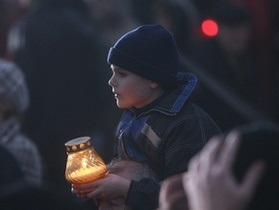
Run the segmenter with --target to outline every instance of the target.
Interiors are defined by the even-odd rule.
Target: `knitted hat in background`
[[[150,80],[158,83],[165,87],[173,87],[176,83],[176,76],[180,66],[179,61],[179,55],[176,43],[173,34],[160,25],[143,25],[127,33],[121,37],[109,51],[107,60],[109,64],[112,64]]]
[[[2,59],[0,59],[0,101],[4,101],[8,106],[9,109],[14,111],[19,114],[23,113],[27,108],[29,104],[29,96],[26,83],[25,78],[21,70],[14,64],[8,61],[6,61]]]

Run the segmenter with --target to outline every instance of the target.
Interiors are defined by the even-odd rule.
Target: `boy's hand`
[[[80,197],[87,198],[109,199],[112,199],[122,197],[126,198],[127,193],[130,185],[131,180],[129,180],[115,174],[109,174],[104,178],[100,179],[91,183],[81,185],[77,185],[73,184],[72,187],[72,192],[78,196]]]

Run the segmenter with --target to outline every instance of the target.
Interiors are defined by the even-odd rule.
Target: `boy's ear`
[[[154,89],[158,87],[160,85],[156,82],[152,81],[150,81],[150,86],[149,84],[150,88]]]

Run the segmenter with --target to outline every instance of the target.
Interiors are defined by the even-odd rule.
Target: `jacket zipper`
[[[123,133],[130,127],[132,123],[136,118],[137,117],[133,117],[132,119],[128,124],[125,129],[123,129],[121,133],[119,138],[120,142],[120,145],[122,152],[127,159],[130,159],[125,148],[125,146],[124,139],[122,137]]]

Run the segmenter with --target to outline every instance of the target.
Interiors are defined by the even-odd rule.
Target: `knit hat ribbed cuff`
[[[173,86],[174,85],[176,81],[176,77],[174,75],[164,71],[155,66],[153,66],[136,58],[132,56],[130,56],[122,52],[114,47],[111,47],[109,52],[107,61],[109,64],[113,64],[121,68],[131,71],[136,74],[145,78],[147,78],[153,81],[158,81],[162,84],[167,87]],[[158,74],[151,74],[148,72],[158,72]],[[145,70],[148,69],[148,71]]]

